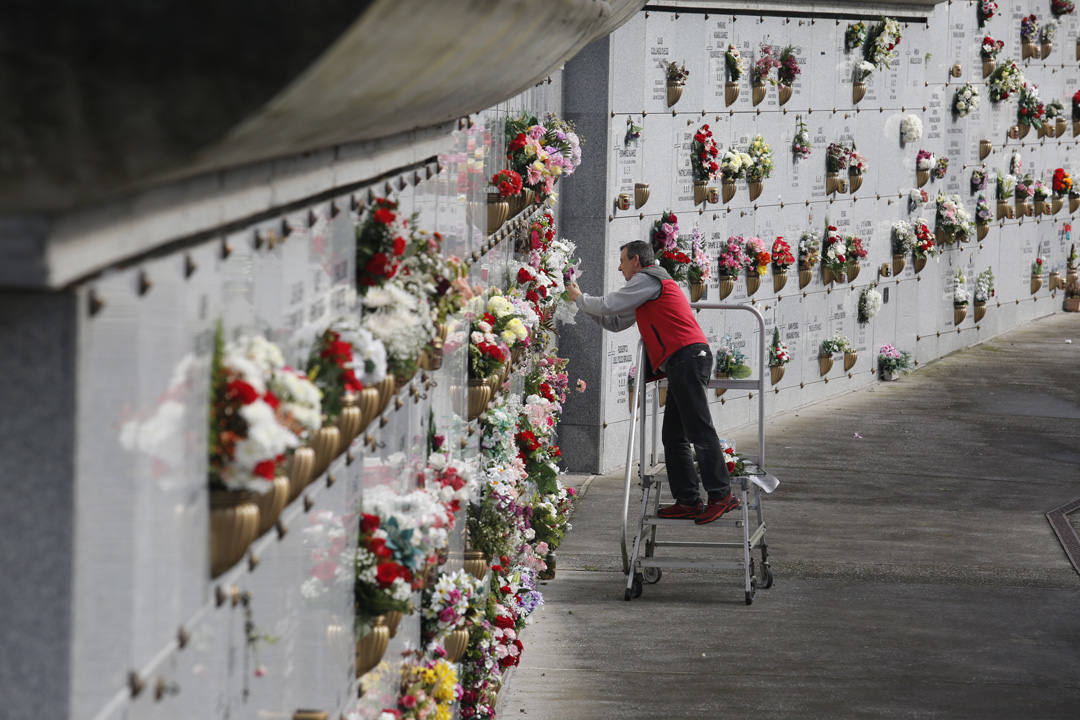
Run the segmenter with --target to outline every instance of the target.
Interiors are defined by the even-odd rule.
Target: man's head
[[[644,241],[632,241],[620,247],[620,260],[619,269],[627,281],[643,268],[653,265],[655,261],[655,256],[651,245]]]

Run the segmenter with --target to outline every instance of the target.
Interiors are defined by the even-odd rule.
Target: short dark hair
[[[620,247],[620,251],[625,250],[628,258],[638,257],[642,267],[652,266],[655,262],[655,255],[651,244],[647,242],[638,240],[629,242]]]

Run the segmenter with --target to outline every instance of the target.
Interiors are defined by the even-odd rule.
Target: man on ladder
[[[692,519],[698,524],[706,524],[739,507],[739,500],[730,493],[730,480],[721,445],[712,423],[706,393],[713,362],[712,352],[683,292],[664,269],[656,265],[653,248],[645,241],[634,241],[621,246],[619,269],[628,283],[621,289],[600,297],[583,294],[575,282],[568,286],[569,296],[582,311],[608,330],[621,331],[636,323],[645,346],[650,366],[667,375],[668,387],[662,434],[669,485],[675,503],[658,509],[657,517]],[[701,483],[706,490],[708,501],[703,504],[699,491],[698,475],[690,447],[692,443],[696,451]]]

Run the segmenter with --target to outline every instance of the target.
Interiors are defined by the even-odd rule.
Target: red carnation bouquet
[[[308,375],[323,394],[322,411],[329,422],[334,422],[341,413],[345,395],[359,393],[365,386],[361,379],[364,373],[365,364],[363,359],[356,356],[353,345],[349,340],[355,329],[332,325],[319,336],[311,351],[307,365]]]
[[[496,319],[490,312],[485,312],[474,321],[470,335],[469,356],[469,363],[468,367],[470,379],[485,379],[489,376],[498,373],[510,355],[507,347],[495,333]]]
[[[795,259],[791,251],[790,245],[786,242],[782,236],[778,236],[773,243],[771,251],[771,258],[776,270],[782,272],[795,263]]]
[[[276,476],[282,473],[287,451],[299,445],[301,440],[279,418],[280,399],[267,387],[272,370],[249,357],[242,350],[249,339],[243,338],[225,349],[222,330],[219,326],[215,339],[211,370],[209,453],[209,481],[211,489],[268,493]]]
[[[500,198],[505,198],[520,195],[523,188],[522,178],[516,171],[503,169],[497,172],[492,178],[490,184],[498,191]]]
[[[691,150],[691,161],[694,180],[698,182],[707,182],[714,179],[719,170],[719,166],[716,159],[718,155],[718,146],[713,138],[713,134],[708,124],[704,124],[694,135]]]
[[[368,208],[357,230],[356,259],[357,284],[362,288],[382,285],[397,273],[399,263],[408,245],[406,234],[409,222],[399,216],[397,201],[389,198],[377,198],[372,206]]]

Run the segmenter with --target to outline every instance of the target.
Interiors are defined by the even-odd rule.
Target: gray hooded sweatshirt
[[[662,281],[672,279],[667,271],[655,264],[644,268],[633,275],[623,288],[603,296],[594,296],[582,293],[576,301],[578,308],[607,330],[620,331],[628,328],[636,323],[635,310],[646,302],[658,298],[662,288]]]

